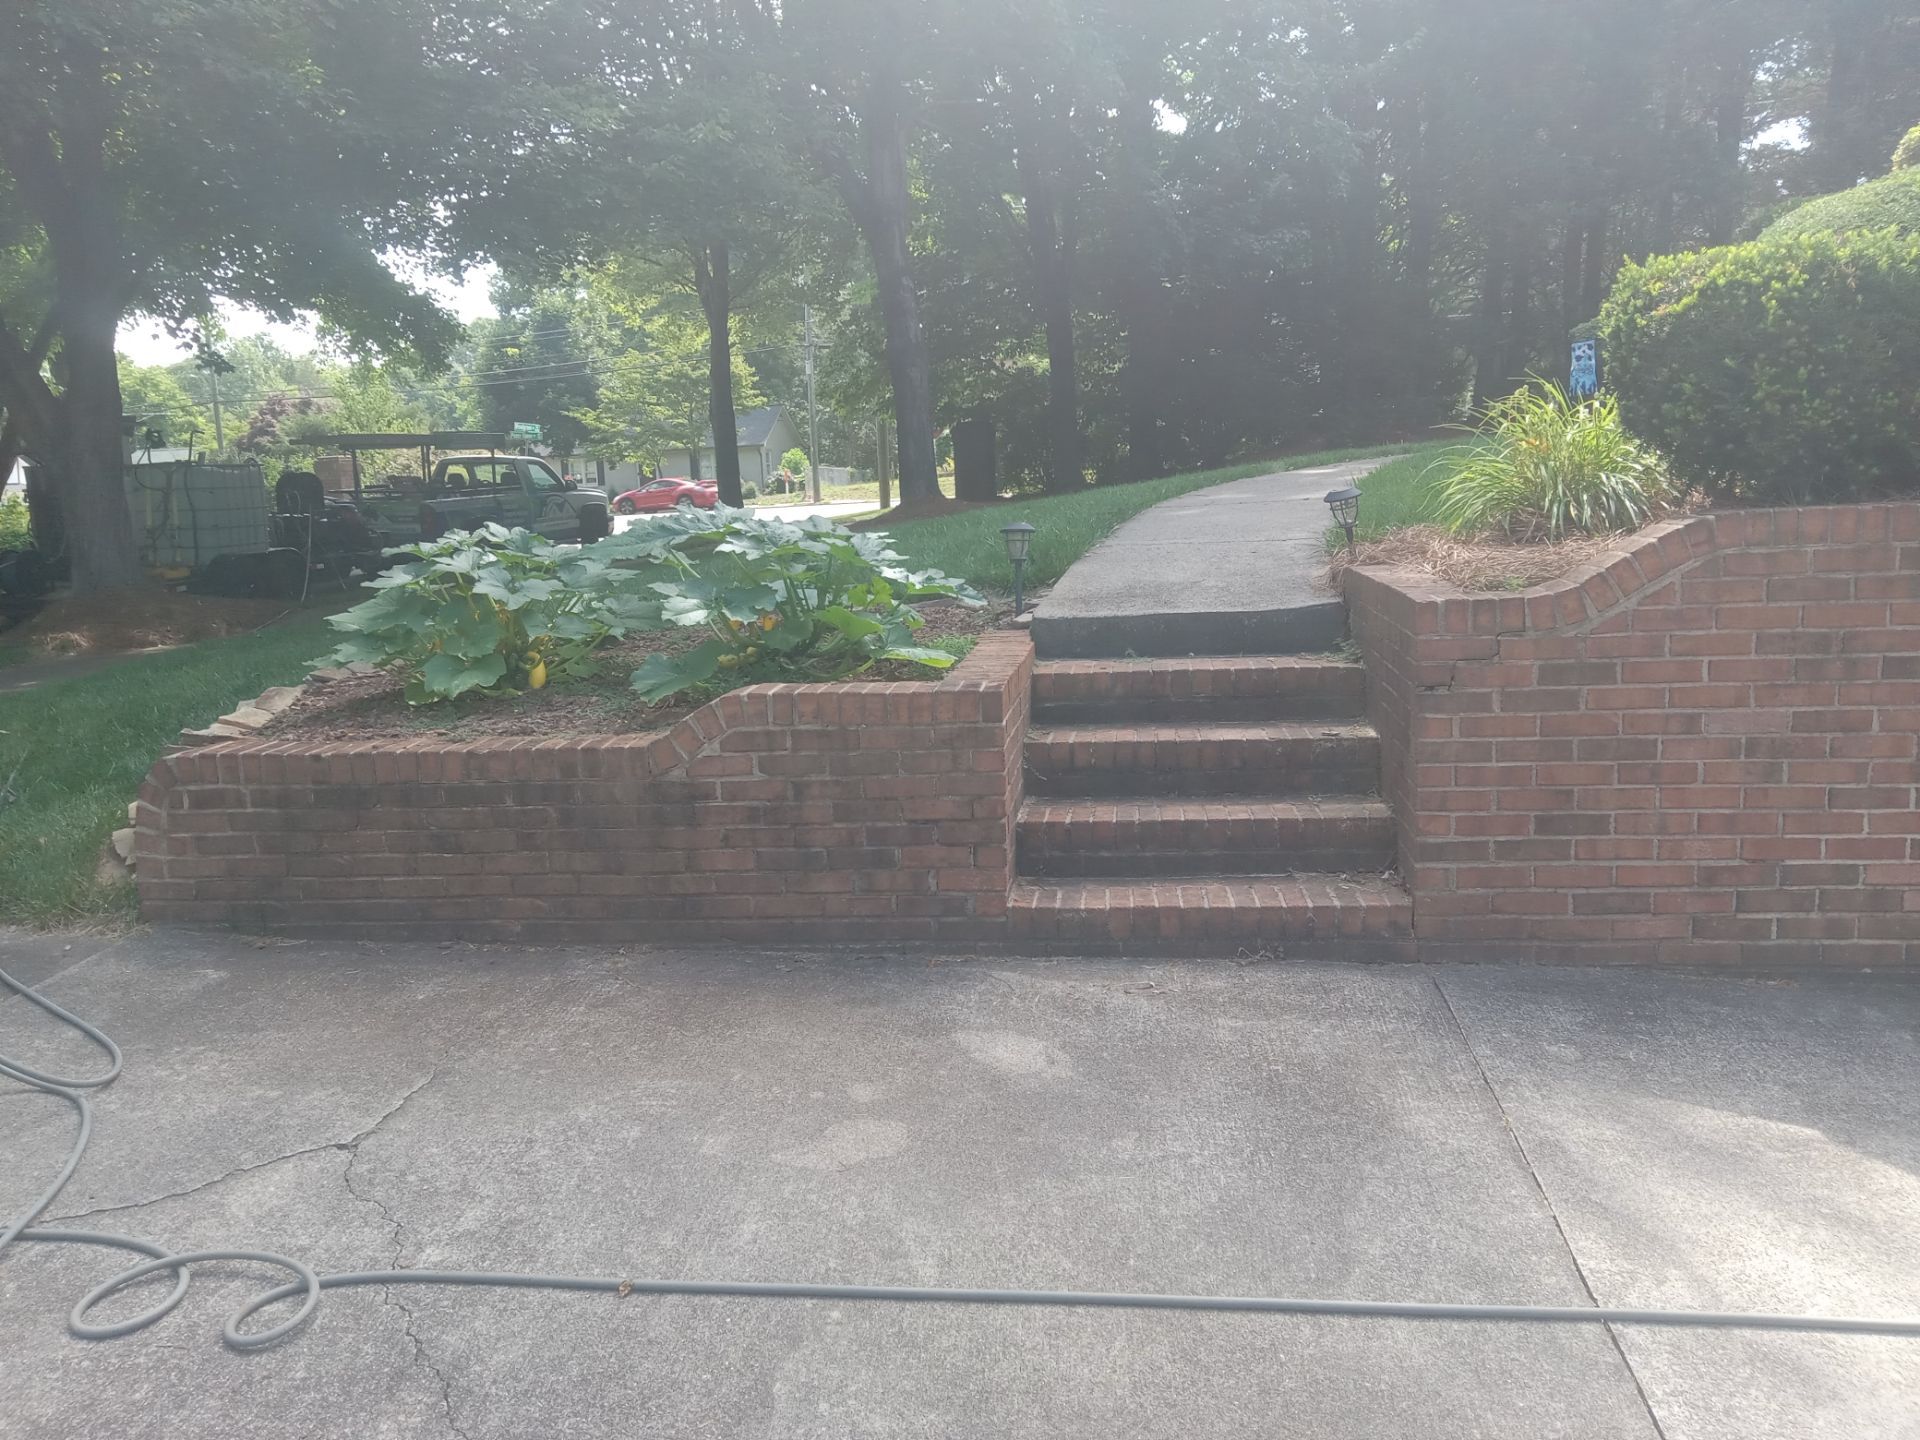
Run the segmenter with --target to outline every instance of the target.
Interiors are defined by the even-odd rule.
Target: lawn
[[[1407,445],[1377,445],[1284,458],[1122,485],[1096,487],[1062,495],[1001,504],[945,516],[901,523],[888,529],[897,550],[917,565],[966,580],[981,589],[1005,594],[1012,587],[1001,527],[1022,520],[1037,526],[1026,580],[1030,587],[1055,582],[1074,561],[1127,520],[1152,505],[1201,488],[1242,478],[1407,450]]]
[[[110,832],[126,824],[126,807],[155,759],[184,727],[201,725],[270,685],[298,682],[330,644],[324,617],[309,615],[250,635],[203,642],[170,653],[127,660],[104,671],[0,697],[0,922],[41,926],[126,922],[135,913],[131,886],[99,884],[95,878],[96,859]]]

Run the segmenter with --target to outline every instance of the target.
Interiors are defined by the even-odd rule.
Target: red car
[[[613,510],[620,514],[634,514],[644,512],[669,510],[684,501],[698,508],[713,508],[718,502],[717,483],[679,478],[661,478],[619,495],[612,503]]]

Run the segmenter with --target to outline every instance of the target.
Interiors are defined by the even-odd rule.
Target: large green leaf
[[[845,636],[855,639],[882,632],[885,628],[882,622],[871,615],[862,613],[840,606],[830,606],[816,612],[817,619]]]
[[[470,690],[492,686],[504,678],[507,668],[506,658],[496,653],[469,660],[443,653],[434,656],[421,668],[420,675],[432,699],[456,698]]]
[[[655,703],[708,680],[717,672],[719,657],[730,649],[716,639],[678,656],[650,655],[634,671],[631,678],[632,688],[650,703]]]

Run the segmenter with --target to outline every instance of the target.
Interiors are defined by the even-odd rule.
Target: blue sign
[[[1570,376],[1570,391],[1574,397],[1582,399],[1590,398],[1597,394],[1600,388],[1599,343],[1596,339],[1575,340],[1572,345]]]

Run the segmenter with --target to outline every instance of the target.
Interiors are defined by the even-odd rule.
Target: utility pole
[[[809,426],[809,476],[811,501],[815,504],[821,503],[821,491],[815,386],[815,343],[810,306],[803,305],[804,351],[804,367]]]
[[[216,441],[216,452],[223,452],[225,447],[223,415],[218,371],[209,370],[213,416]]]

